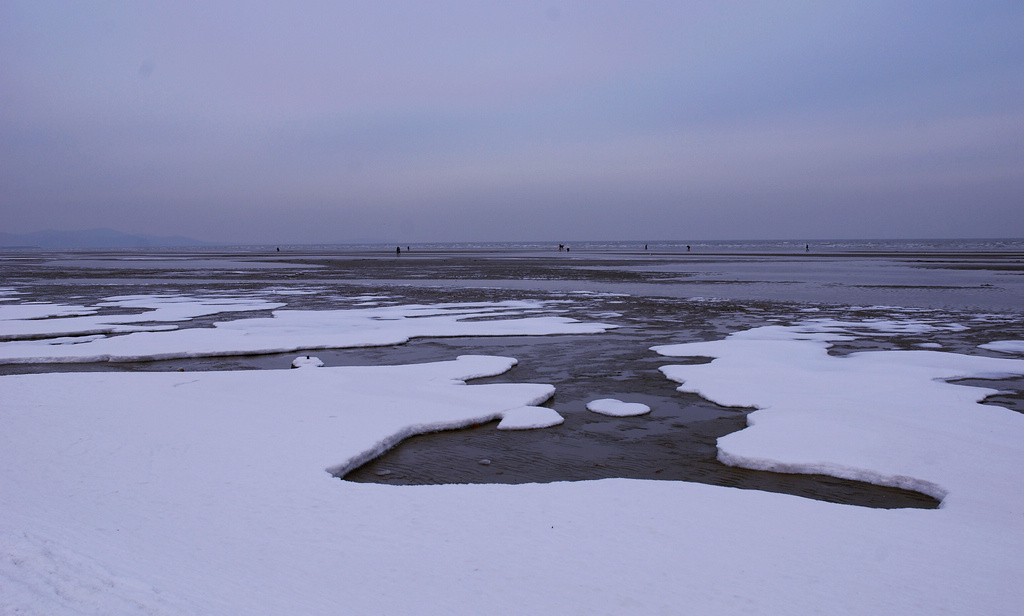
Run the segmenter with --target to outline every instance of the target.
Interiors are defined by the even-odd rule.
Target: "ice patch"
[[[649,406],[641,403],[631,403],[609,398],[594,400],[587,403],[586,408],[593,412],[609,416],[623,417],[630,416],[637,416],[649,413],[651,410]]]
[[[543,428],[551,427],[563,423],[564,419],[560,414],[550,408],[534,406],[522,406],[502,412],[502,418],[496,429],[503,430],[519,430]]]

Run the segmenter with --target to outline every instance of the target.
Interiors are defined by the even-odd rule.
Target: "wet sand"
[[[387,303],[423,303],[531,298],[561,301],[567,317],[616,323],[620,328],[601,335],[510,338],[419,339],[399,346],[314,352],[328,365],[388,364],[447,360],[466,353],[516,356],[520,364],[506,374],[477,382],[537,382],[555,384],[556,396],[546,404],[565,416],[565,424],[539,431],[498,431],[491,425],[414,437],[346,476],[345,480],[402,484],[543,482],[618,477],[690,481],[790,493],[828,501],[876,507],[935,507],[938,502],[921,494],[821,476],[771,473],[726,467],[715,460],[715,438],[745,427],[747,409],[723,408],[676,389],[657,369],[680,360],[655,355],[650,346],[722,338],[730,332],[771,323],[790,323],[814,317],[851,320],[904,317],[963,323],[965,330],[869,337],[833,348],[835,355],[871,349],[913,349],[936,343],[950,351],[995,355],[976,346],[997,339],[1024,338],[1024,268],[1020,254],[720,254],[716,255],[526,251],[511,253],[484,251],[391,254],[367,252],[303,251],[262,254],[245,251],[0,255],[0,286],[20,291],[19,300],[89,304],[114,295],[162,293],[180,295],[243,294],[282,301],[295,309],[336,309],[359,305],[370,294]],[[203,370],[288,368],[293,354],[123,363],[0,366],[0,374],[68,370]],[[648,404],[653,412],[641,417],[613,418],[586,411],[585,403],[601,397]],[[1024,413],[1024,379],[996,383],[1005,392],[989,400]],[[256,312],[178,323],[183,327],[208,327],[219,320],[268,315]]]
[[[370,288],[404,286],[460,288],[499,288],[517,292],[588,292],[627,293],[633,296],[684,299],[699,297],[727,300],[872,305],[981,311],[1019,311],[1024,304],[1024,251],[835,251],[806,253],[607,251],[516,250],[404,251],[400,257],[389,251],[288,250],[279,253],[273,250],[50,253],[0,253],[4,266],[2,280],[22,280],[61,285],[84,283],[139,286],[158,285],[223,288],[260,284],[349,282]]]

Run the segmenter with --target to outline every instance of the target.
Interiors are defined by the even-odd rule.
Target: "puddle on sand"
[[[693,394],[681,393],[657,368],[671,362],[650,352],[646,342],[630,345],[629,336],[620,333],[596,337],[552,337],[530,341],[520,339],[482,340],[472,338],[413,342],[402,349],[408,360],[428,356],[476,353],[507,355],[520,358],[520,364],[504,375],[472,382],[558,382],[555,397],[546,404],[564,416],[565,423],[551,428],[520,431],[496,430],[496,421],[464,429],[414,436],[342,477],[347,481],[408,485],[459,483],[524,483],[625,478],[687,481],[792,494],[824,501],[879,508],[937,508],[939,501],[921,493],[819,475],[785,474],[728,467],[717,460],[716,438],[746,428],[746,415],[751,409],[722,408]],[[607,397],[648,405],[652,413],[634,417],[609,417],[585,410],[587,401]]]
[[[347,481],[410,485],[457,483],[521,483],[590,480],[614,477],[684,481],[785,493],[830,502],[880,508],[937,508],[938,500],[920,493],[820,475],[785,474],[730,467],[717,461],[715,439],[746,426],[745,411],[720,408],[698,399],[682,402],[675,414],[666,411],[666,405],[644,417],[612,418],[554,404],[565,417],[565,424],[552,428],[522,431],[498,431],[496,421],[466,429],[417,435],[342,477]],[[626,395],[629,401],[652,402]]]

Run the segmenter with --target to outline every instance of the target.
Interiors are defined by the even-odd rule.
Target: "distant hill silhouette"
[[[107,228],[98,228],[78,231],[63,231],[49,230],[23,234],[0,233],[0,247],[11,248],[65,249],[78,248],[134,248],[167,247],[208,246],[215,244],[181,236],[161,236],[130,234]]]

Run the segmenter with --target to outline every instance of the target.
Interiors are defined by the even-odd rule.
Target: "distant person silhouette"
[[[401,250],[400,246],[398,247],[396,247],[396,256],[400,256],[401,254]]]

